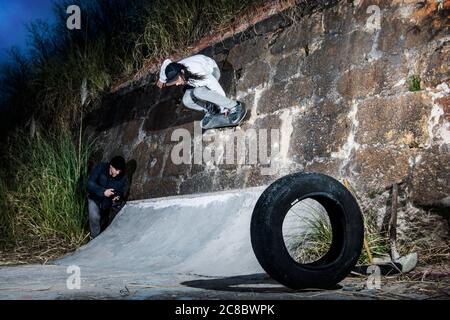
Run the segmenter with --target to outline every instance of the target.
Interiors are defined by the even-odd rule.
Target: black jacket
[[[105,190],[110,189],[114,189],[115,193],[114,197],[118,195],[123,199],[125,195],[125,190],[127,186],[128,182],[127,176],[123,173],[115,177],[109,176],[109,164],[103,162],[96,165],[93,169],[88,179],[87,187],[88,193],[88,197],[93,200],[99,205],[101,209],[109,209],[112,205],[112,199],[105,196],[104,194]]]

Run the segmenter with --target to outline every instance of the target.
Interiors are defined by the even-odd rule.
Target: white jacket
[[[217,63],[213,59],[201,54],[197,54],[179,61],[177,62],[187,67],[190,72],[205,77],[205,79],[201,80],[194,80],[192,79],[188,81],[188,84],[193,87],[206,87],[226,97],[226,95],[223,89],[216,78],[213,75],[214,68],[215,69],[219,70]],[[166,83],[167,79],[165,74],[165,70],[167,66],[172,62],[170,59],[166,59],[163,63],[161,67],[160,74],[160,82]]]

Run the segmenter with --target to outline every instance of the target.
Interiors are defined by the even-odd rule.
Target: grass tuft
[[[421,80],[419,75],[412,75],[408,78],[409,90],[409,91],[414,92],[422,90],[420,84]]]
[[[332,241],[332,229],[330,221],[326,212],[323,208],[315,206],[308,206],[308,215],[303,216],[304,226],[300,229],[296,237],[295,241],[291,242],[290,251],[296,261],[303,263],[315,261],[325,255],[329,249]],[[375,257],[380,257],[388,255],[390,249],[387,236],[380,232],[376,220],[376,214],[369,213],[365,215],[364,219],[365,227],[365,232],[370,250]],[[369,264],[369,260],[367,252],[363,249],[357,264]]]

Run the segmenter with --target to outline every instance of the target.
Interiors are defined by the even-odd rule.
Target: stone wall
[[[207,131],[195,139],[196,125],[203,115],[181,106],[182,89],[178,88],[159,89],[153,85],[156,75],[149,74],[147,85],[111,93],[104,98],[100,107],[87,116],[90,131],[97,136],[98,158],[107,159],[115,154],[123,154],[134,168],[130,198],[137,199],[266,185],[284,174],[303,170],[322,172],[340,179],[347,178],[362,199],[383,210],[388,195],[384,188],[396,181],[405,181],[401,191],[406,200],[405,208],[428,207],[450,208],[449,53],[449,36],[445,24],[450,6],[447,0],[441,9],[436,0],[420,4],[416,1],[372,1],[342,1],[302,17],[295,8],[268,18],[242,33],[207,48],[201,52],[216,59],[222,70],[221,82],[228,94],[244,102],[249,110],[246,121],[238,128]],[[268,139],[257,140],[247,139],[244,146],[247,151],[256,146],[261,149],[263,140],[269,142],[270,164],[262,164],[259,157],[255,163],[246,158],[242,163],[225,163],[197,156],[201,146],[203,156],[213,150],[219,159],[226,159],[226,141],[239,134],[263,136],[266,131]],[[173,160],[174,147],[180,143],[171,136],[188,131],[192,137],[189,163],[175,164]],[[410,91],[409,83],[410,76],[420,76],[420,91]]]

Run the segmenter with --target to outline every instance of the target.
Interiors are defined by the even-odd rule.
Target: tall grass
[[[32,84],[36,99],[39,103],[39,110],[43,113],[37,117],[41,122],[50,122],[56,128],[73,126],[79,119],[79,112],[82,111],[79,92],[83,79],[86,79],[89,90],[91,94],[91,99],[95,99],[99,93],[106,89],[111,84],[111,77],[105,64],[105,57],[106,45],[101,41],[90,45],[84,50],[80,48],[75,48],[71,49],[64,60],[51,60],[39,66]]]
[[[142,18],[142,22],[144,26],[144,30],[137,40],[135,50],[135,57],[147,59],[154,58],[162,58],[175,52],[181,52],[188,51],[190,46],[203,37],[215,31],[219,31],[222,27],[228,25],[233,22],[238,14],[258,3],[264,3],[260,0],[219,0],[213,1],[207,0],[175,1],[154,0],[152,6],[146,6]]]
[[[295,260],[301,263],[306,263],[315,261],[322,257],[329,249],[332,239],[332,235],[330,222],[325,212],[311,206],[308,206],[308,214],[302,217],[304,225],[291,243],[290,248]]]
[[[14,171],[14,175],[7,184],[3,183],[2,198],[8,200],[2,203],[2,225],[13,227],[3,236],[9,237],[9,241],[23,241],[41,239],[59,239],[70,244],[79,244],[86,236],[86,191],[87,163],[90,151],[90,144],[82,143],[79,154],[79,146],[73,140],[70,132],[64,131],[55,134],[38,135],[34,138],[20,137],[15,138],[15,144],[11,149],[9,168]]]
[[[10,209],[8,211],[7,198],[7,188],[4,179],[0,176],[0,246],[4,245],[8,240],[12,238],[13,224],[13,220]]]
[[[332,229],[330,221],[325,210],[321,210],[316,207],[307,206],[308,214],[302,218],[305,225],[298,233],[295,240],[291,242],[290,251],[296,260],[303,263],[315,261],[326,254],[330,247],[332,240]],[[380,231],[376,221],[376,215],[370,212],[365,214],[364,221],[365,232],[368,242],[369,249],[374,256],[384,256],[388,254],[390,249],[388,241],[387,235]],[[363,249],[357,264],[369,264],[369,258],[367,252]]]

